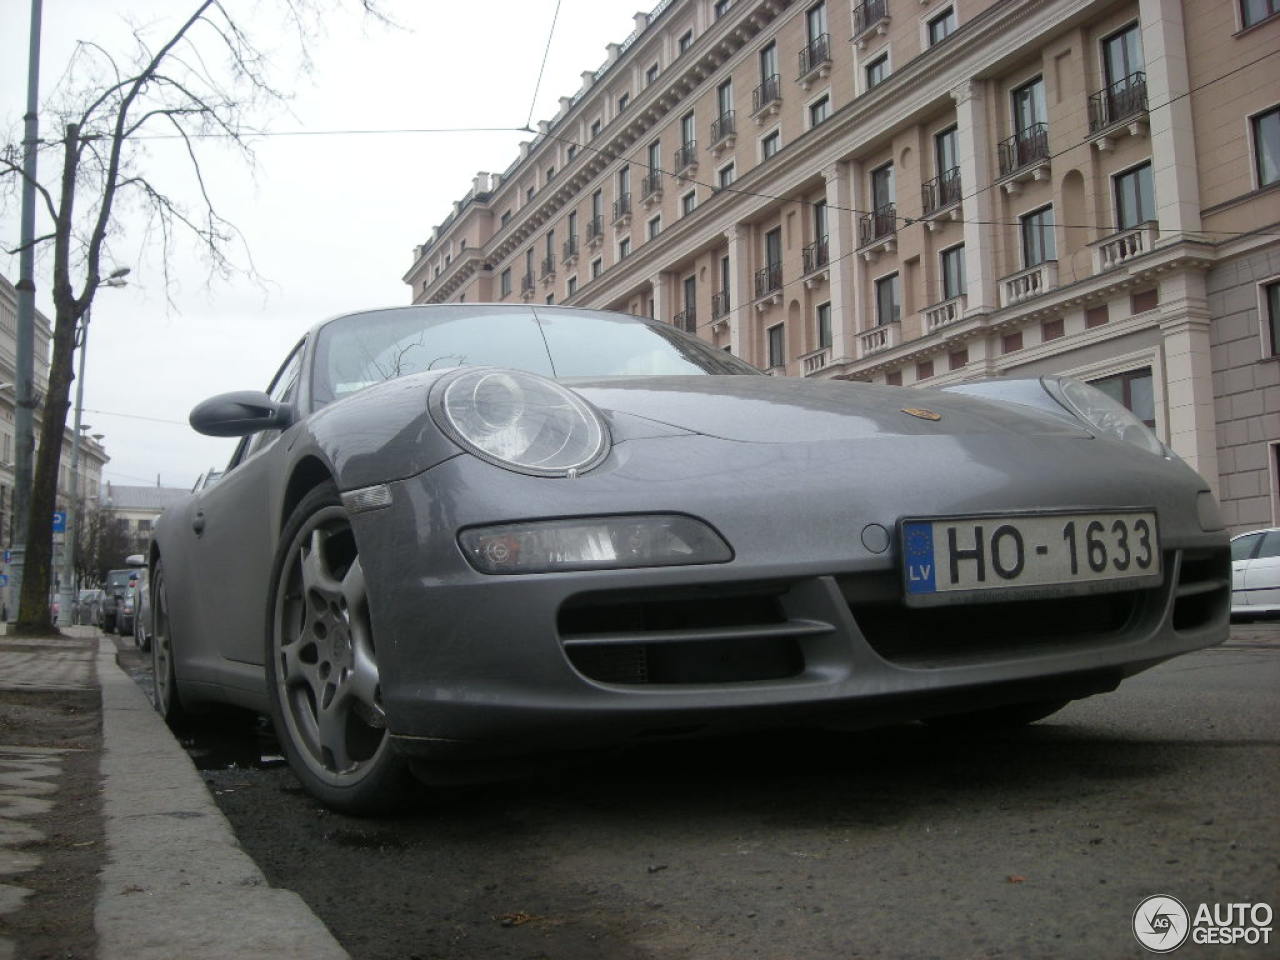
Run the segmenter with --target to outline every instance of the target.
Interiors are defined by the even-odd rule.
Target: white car
[[[1241,616],[1280,613],[1280,528],[1271,528],[1238,535],[1231,540],[1232,574],[1232,616]]]

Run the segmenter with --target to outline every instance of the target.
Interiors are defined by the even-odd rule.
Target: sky
[[[258,274],[216,278],[191,244],[179,239],[166,274],[158,246],[132,219],[112,242],[110,267],[130,267],[127,288],[99,290],[93,306],[86,365],[83,421],[101,435],[109,457],[104,481],[189,488],[209,467],[223,468],[236,441],[198,436],[185,422],[190,409],[206,397],[231,390],[264,389],[291,346],[313,323],[347,310],[408,303],[411,289],[400,280],[412,263],[412,254],[469,188],[476,171],[503,172],[515,158],[524,132],[442,134],[395,133],[266,137],[254,142],[254,168],[215,144],[206,154],[205,169],[214,203],[245,237],[237,259]],[[560,0],[552,42],[546,46],[557,0],[494,0],[476,7],[439,0],[379,0],[394,27],[366,18],[357,1],[335,2],[308,44],[312,71],[299,71],[293,45],[268,0],[223,0],[260,45],[274,54],[273,78],[291,97],[287,110],[262,116],[260,128],[275,131],[388,130],[431,127],[518,127],[554,116],[560,97],[576,93],[583,73],[604,63],[606,43],[622,41],[634,28],[634,13],[653,5],[635,0]],[[129,51],[131,26],[141,26],[158,45],[179,14],[195,9],[195,0],[44,0],[40,90],[42,105],[57,97],[77,41],[92,41],[120,56]],[[0,142],[20,141],[27,75],[29,0],[0,0]],[[182,156],[172,142],[148,141],[145,167],[193,209],[199,201]],[[20,206],[12,195],[0,199],[0,250],[17,247]],[[37,308],[52,319],[50,251],[36,260]],[[17,283],[18,257],[0,251],[0,272]],[[47,158],[38,175],[45,183],[56,182],[57,171]],[[545,50],[545,73],[533,99]]]

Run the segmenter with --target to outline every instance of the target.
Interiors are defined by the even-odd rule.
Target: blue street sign
[[[3,562],[8,565],[11,561],[11,552],[8,548],[3,551]]]
[[[65,511],[55,511],[53,515],[53,532],[58,533],[65,533],[67,516]]]
[[[8,586],[9,580],[9,576],[6,574],[0,574],[0,588]]]

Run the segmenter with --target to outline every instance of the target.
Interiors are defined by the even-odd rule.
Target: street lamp
[[[61,595],[58,620],[61,627],[71,624],[76,596],[74,575],[77,546],[77,524],[78,520],[77,501],[80,491],[79,459],[83,432],[89,426],[82,423],[84,376],[87,347],[87,338],[91,314],[91,303],[85,313],[81,332],[80,353],[74,419],[71,467],[71,489],[66,510],[66,529],[64,535],[64,557]],[[131,272],[129,267],[122,267],[111,272],[106,279],[99,281],[98,286],[117,288],[128,286],[125,277]]]

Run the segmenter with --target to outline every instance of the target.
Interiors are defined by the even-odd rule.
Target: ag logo
[[[1162,954],[1174,951],[1186,941],[1189,931],[1189,915],[1184,905],[1176,898],[1166,895],[1153,895],[1140,902],[1133,915],[1132,924],[1134,934],[1140,944],[1149,951]]]

